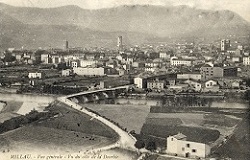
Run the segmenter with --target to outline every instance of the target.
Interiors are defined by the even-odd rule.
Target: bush
[[[140,140],[137,140],[135,144],[135,147],[139,149],[141,149],[145,147],[145,145],[144,141]]]

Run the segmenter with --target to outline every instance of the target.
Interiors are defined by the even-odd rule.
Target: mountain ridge
[[[44,41],[48,41],[52,38],[48,35],[53,35],[53,41],[56,40],[61,41],[62,33],[68,36],[63,38],[74,39],[75,33],[76,32],[87,39],[92,39],[91,41],[95,42],[95,37],[99,37],[96,41],[102,41],[99,39],[104,39],[102,43],[107,44],[112,42],[112,46],[115,45],[116,38],[111,36],[117,36],[117,33],[129,35],[127,44],[137,43],[132,40],[136,37],[131,34],[135,34],[139,37],[143,37],[137,42],[140,43],[147,42],[146,39],[154,39],[168,37],[184,37],[221,37],[229,35],[244,35],[249,33],[250,29],[250,23],[237,14],[227,10],[214,11],[198,9],[187,6],[179,6],[175,7],[171,6],[132,5],[125,5],[112,8],[106,8],[93,10],[83,9],[81,7],[73,5],[51,8],[18,7],[10,6],[0,3],[0,13],[1,13],[13,19],[13,26],[22,26],[24,34],[29,33],[27,29],[34,33],[39,33],[38,37],[43,37]],[[21,29],[12,27],[13,32],[8,29],[3,31],[17,42],[24,38],[15,34],[16,38],[11,36],[11,33]],[[32,41],[32,35],[28,35],[21,43],[25,44],[28,41]],[[88,44],[88,41],[79,40],[76,44]],[[39,31],[39,27],[43,29],[44,35]],[[69,36],[71,32],[73,36]],[[45,35],[49,36],[46,39]],[[6,24],[0,24],[0,26]]]

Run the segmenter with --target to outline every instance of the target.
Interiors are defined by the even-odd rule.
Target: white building
[[[248,57],[243,57],[243,65],[247,66],[250,65],[250,56],[246,56]]]
[[[75,68],[79,67],[79,61],[72,61],[71,63],[71,67]]]
[[[185,80],[186,79],[201,80],[201,74],[199,73],[178,73],[177,75],[177,79],[181,79],[179,80],[184,79]]]
[[[72,70],[70,69],[65,69],[67,70],[62,70],[62,76],[68,76],[72,75]]]
[[[91,66],[97,64],[97,61],[93,60],[80,60],[80,67],[84,67]]]
[[[212,87],[217,85],[217,81],[211,80],[209,80],[205,82],[205,88],[212,88]]]
[[[141,88],[146,88],[146,84],[147,86],[146,81],[144,78],[140,77],[135,77],[134,80],[134,85],[135,83],[136,87]]]
[[[186,80],[184,83],[191,85],[189,86],[193,88],[191,89],[194,89],[196,91],[200,91],[202,88],[202,84],[200,82],[193,80]]]
[[[170,64],[173,66],[178,66],[182,65],[187,66],[191,66],[192,64],[192,60],[180,59],[177,57],[171,57],[170,60]]]
[[[87,68],[80,67],[76,67],[78,68],[73,68],[73,72],[78,75],[87,76],[102,76],[106,75],[105,73],[105,69],[103,67],[95,68],[85,67]]]
[[[38,78],[39,79],[43,78],[43,74],[40,72],[31,72],[33,73],[29,73],[28,76],[30,79],[34,78]]]
[[[160,52],[159,55],[160,58],[163,59],[170,59],[170,54],[169,54],[165,52]]]
[[[206,144],[189,141],[186,140],[186,136],[180,133],[177,133],[179,134],[173,136],[169,136],[167,139],[167,153],[170,154],[174,155],[179,156],[190,158],[196,158],[198,157],[203,158],[207,157],[210,153],[211,149],[210,146],[206,145]]]

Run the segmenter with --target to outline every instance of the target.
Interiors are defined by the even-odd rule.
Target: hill
[[[113,8],[109,8],[94,10],[83,9],[77,6],[67,6],[52,8],[14,7],[0,3],[0,12],[28,26],[23,30],[30,38],[23,39],[23,43],[33,46],[38,43],[43,46],[48,44],[43,42],[51,41],[51,44],[58,44],[62,45],[63,40],[66,39],[72,40],[74,45],[92,45],[92,42],[97,45],[101,44],[104,46],[114,46],[116,39],[115,37],[120,34],[125,36],[127,39],[127,44],[136,43],[140,43],[149,41],[166,40],[163,38],[170,37],[178,38],[183,37],[214,37],[230,35],[242,36],[248,34],[250,30],[250,26],[249,23],[237,14],[230,11],[215,11],[198,9],[185,6],[169,6],[165,7],[161,6],[136,5],[128,6],[121,6]],[[36,38],[32,37],[32,34],[36,34],[40,41]],[[12,40],[21,39],[18,37]],[[34,43],[32,39],[36,39]]]

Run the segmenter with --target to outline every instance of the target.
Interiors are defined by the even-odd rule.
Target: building
[[[67,40],[65,42],[65,50],[69,49],[69,44]]]
[[[243,57],[243,65],[248,66],[250,65],[250,56],[247,56]]]
[[[74,61],[71,62],[71,67],[74,68],[76,68],[80,66],[80,61],[78,60]]]
[[[202,87],[202,85],[200,81],[192,80],[189,79],[187,80],[183,83],[188,84],[190,84],[188,85],[192,88],[190,89],[194,89],[196,91],[201,91]]]
[[[166,82],[162,80],[161,81],[157,80],[150,80],[152,81],[147,81],[147,88],[152,89],[160,89],[161,90],[165,88]]]
[[[191,73],[178,73],[177,75],[177,79],[182,80],[192,79],[195,80],[201,80],[201,74],[199,73],[195,73],[189,72]]]
[[[176,74],[168,73],[170,74],[163,73],[165,74],[156,74],[144,72],[144,73],[141,74],[134,78],[134,84],[135,84],[137,88],[147,88],[147,82],[148,82],[152,81],[151,82],[155,80],[168,82],[169,84],[171,83],[175,83],[176,78]],[[164,85],[165,86],[166,82]],[[153,86],[155,86],[154,84]],[[151,87],[151,84],[150,85]]]
[[[233,77],[237,77],[237,73],[238,73],[237,67],[228,66],[224,67],[218,67],[216,66],[212,67],[211,65],[205,64],[205,65],[201,67],[200,71],[201,75],[201,79],[203,80],[207,80],[213,78],[220,78]]]
[[[40,72],[31,72],[28,74],[28,78],[31,79],[42,79],[43,78],[43,74]]]
[[[147,86],[147,79],[142,77],[135,77],[134,80],[134,85],[135,83],[136,87],[141,88],[146,88]]]
[[[187,66],[191,66],[192,64],[192,60],[189,60],[176,57],[171,57],[170,60],[170,65],[175,66],[183,66],[181,65]]]
[[[210,153],[211,152],[211,148],[209,145],[202,143],[187,141],[187,137],[184,135],[180,133],[177,133],[179,134],[173,136],[169,136],[167,139],[167,153],[170,154],[183,157],[190,158],[203,158],[207,157]]]
[[[165,59],[170,59],[170,54],[169,54],[165,52],[160,52],[159,54],[159,58],[163,59],[167,60]]]
[[[102,76],[106,75],[105,70],[105,68],[101,67],[97,68],[85,67],[87,68],[80,67],[76,67],[78,68],[73,68],[73,72],[78,75],[85,76]]]
[[[210,92],[208,91],[214,92],[218,92],[219,90],[219,86],[217,82],[218,81],[212,80],[208,80],[206,81],[205,81],[203,89],[203,92]]]
[[[80,60],[80,67],[85,67],[95,65],[99,62],[96,60]]]
[[[73,71],[70,69],[65,69],[67,70],[62,70],[62,76],[66,76],[64,77],[69,76],[73,74]]]
[[[228,39],[225,39],[221,40],[221,50],[222,52],[226,52],[230,47],[230,40]]]
[[[123,46],[122,40],[122,36],[118,36],[117,42],[117,46],[119,50],[122,50]]]

